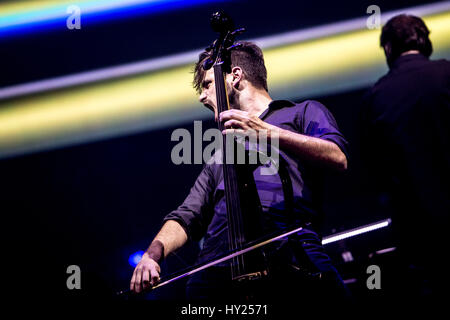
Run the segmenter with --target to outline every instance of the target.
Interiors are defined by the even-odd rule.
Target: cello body
[[[239,250],[248,243],[261,238],[263,234],[262,208],[253,175],[253,171],[256,167],[249,164],[238,164],[235,158],[230,160],[226,157],[230,146],[234,149],[233,156],[238,155],[236,136],[224,136],[222,152],[223,160],[222,162],[227,212],[229,251]],[[214,30],[221,34],[212,46],[211,58],[205,61],[203,67],[206,71],[213,66],[214,73],[218,114],[229,109],[229,105],[225,80],[227,72],[231,72],[231,51],[240,44],[234,44],[234,38],[236,34],[241,33],[244,29],[233,30],[233,22],[223,13],[219,12],[212,15],[211,24]],[[268,275],[268,267],[263,249],[258,249],[236,257],[231,260],[231,272],[232,280],[241,284],[258,279]],[[224,131],[223,123],[219,123],[219,130]],[[251,291],[245,294],[251,296]]]

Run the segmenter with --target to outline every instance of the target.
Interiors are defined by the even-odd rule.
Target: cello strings
[[[230,190],[236,190],[233,181],[237,177],[229,177],[234,172],[234,168],[228,167],[226,156],[226,136],[224,136],[223,143],[223,149],[222,153],[223,159],[223,164],[224,182],[227,211],[227,215],[229,232],[228,231],[229,247],[232,250],[238,248],[238,239],[236,235],[239,231],[239,225],[235,210],[236,199],[233,199],[233,194]],[[217,93],[216,97],[218,110],[219,113],[225,111],[225,106],[228,106],[228,101],[223,101],[224,93],[226,98],[225,76],[222,70],[222,65],[216,64],[214,67],[214,73]],[[236,274],[241,274],[241,267],[242,259],[239,257],[232,259],[231,268],[233,279]],[[219,127],[222,131],[224,128],[223,124],[219,121]]]

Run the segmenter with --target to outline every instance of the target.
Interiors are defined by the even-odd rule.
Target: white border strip
[[[204,49],[199,49],[183,53],[116,66],[85,72],[38,81],[6,87],[0,90],[0,100],[9,99],[30,94],[37,93],[105,80],[108,80],[174,67],[191,63],[197,59],[199,53]],[[251,40],[263,48],[267,48],[287,45],[313,39],[356,30],[365,28],[367,17],[363,17],[312,28],[303,29],[255,39]],[[382,14],[382,20],[385,21],[398,14],[405,13],[413,14],[419,16],[424,16],[447,11],[450,11],[450,1],[446,1],[427,5],[413,7],[389,12]]]
[[[384,220],[367,225],[346,231],[334,235],[328,236],[323,238],[322,243],[324,245],[335,242],[368,232],[382,228],[384,228],[391,224],[391,222],[392,222],[390,218]]]

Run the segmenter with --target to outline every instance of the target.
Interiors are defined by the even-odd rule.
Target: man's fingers
[[[237,120],[232,119],[230,120],[229,120],[224,123],[224,127],[228,129],[235,128],[243,128],[243,123]]]
[[[239,137],[240,136],[248,136],[246,131],[242,129],[226,129],[222,131],[222,133],[223,135],[232,134]]]
[[[138,294],[141,290],[142,288],[142,268],[138,268],[136,271],[135,289],[135,290]]]
[[[135,269],[132,276],[130,283],[130,290],[134,291],[134,292],[138,293],[155,285],[160,282],[160,267],[156,263],[155,265],[151,264],[139,264]]]
[[[160,280],[160,276],[158,271],[154,270],[152,270],[151,275],[151,282],[150,282],[152,286],[156,285]]]
[[[151,286],[150,279],[150,274],[149,270],[148,270],[144,268],[143,270],[142,279],[143,288],[146,289],[150,287]]]
[[[247,112],[240,110],[234,109],[230,109],[232,110],[227,110],[221,113],[220,112],[219,119],[221,121],[226,121],[232,119],[242,120],[247,116]]]
[[[135,269],[132,276],[130,283],[130,290],[133,291],[135,290],[135,285],[136,273],[136,269]]]

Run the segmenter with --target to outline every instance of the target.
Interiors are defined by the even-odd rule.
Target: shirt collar
[[[270,112],[274,110],[279,109],[285,107],[291,107],[295,105],[295,103],[291,101],[287,100],[274,100],[269,103],[268,107],[260,116],[261,119],[265,118],[268,114]]]
[[[394,69],[399,67],[399,66],[412,61],[417,61],[428,60],[428,58],[423,55],[419,53],[414,53],[416,54],[407,54],[399,57],[393,62],[391,70],[392,69]]]

